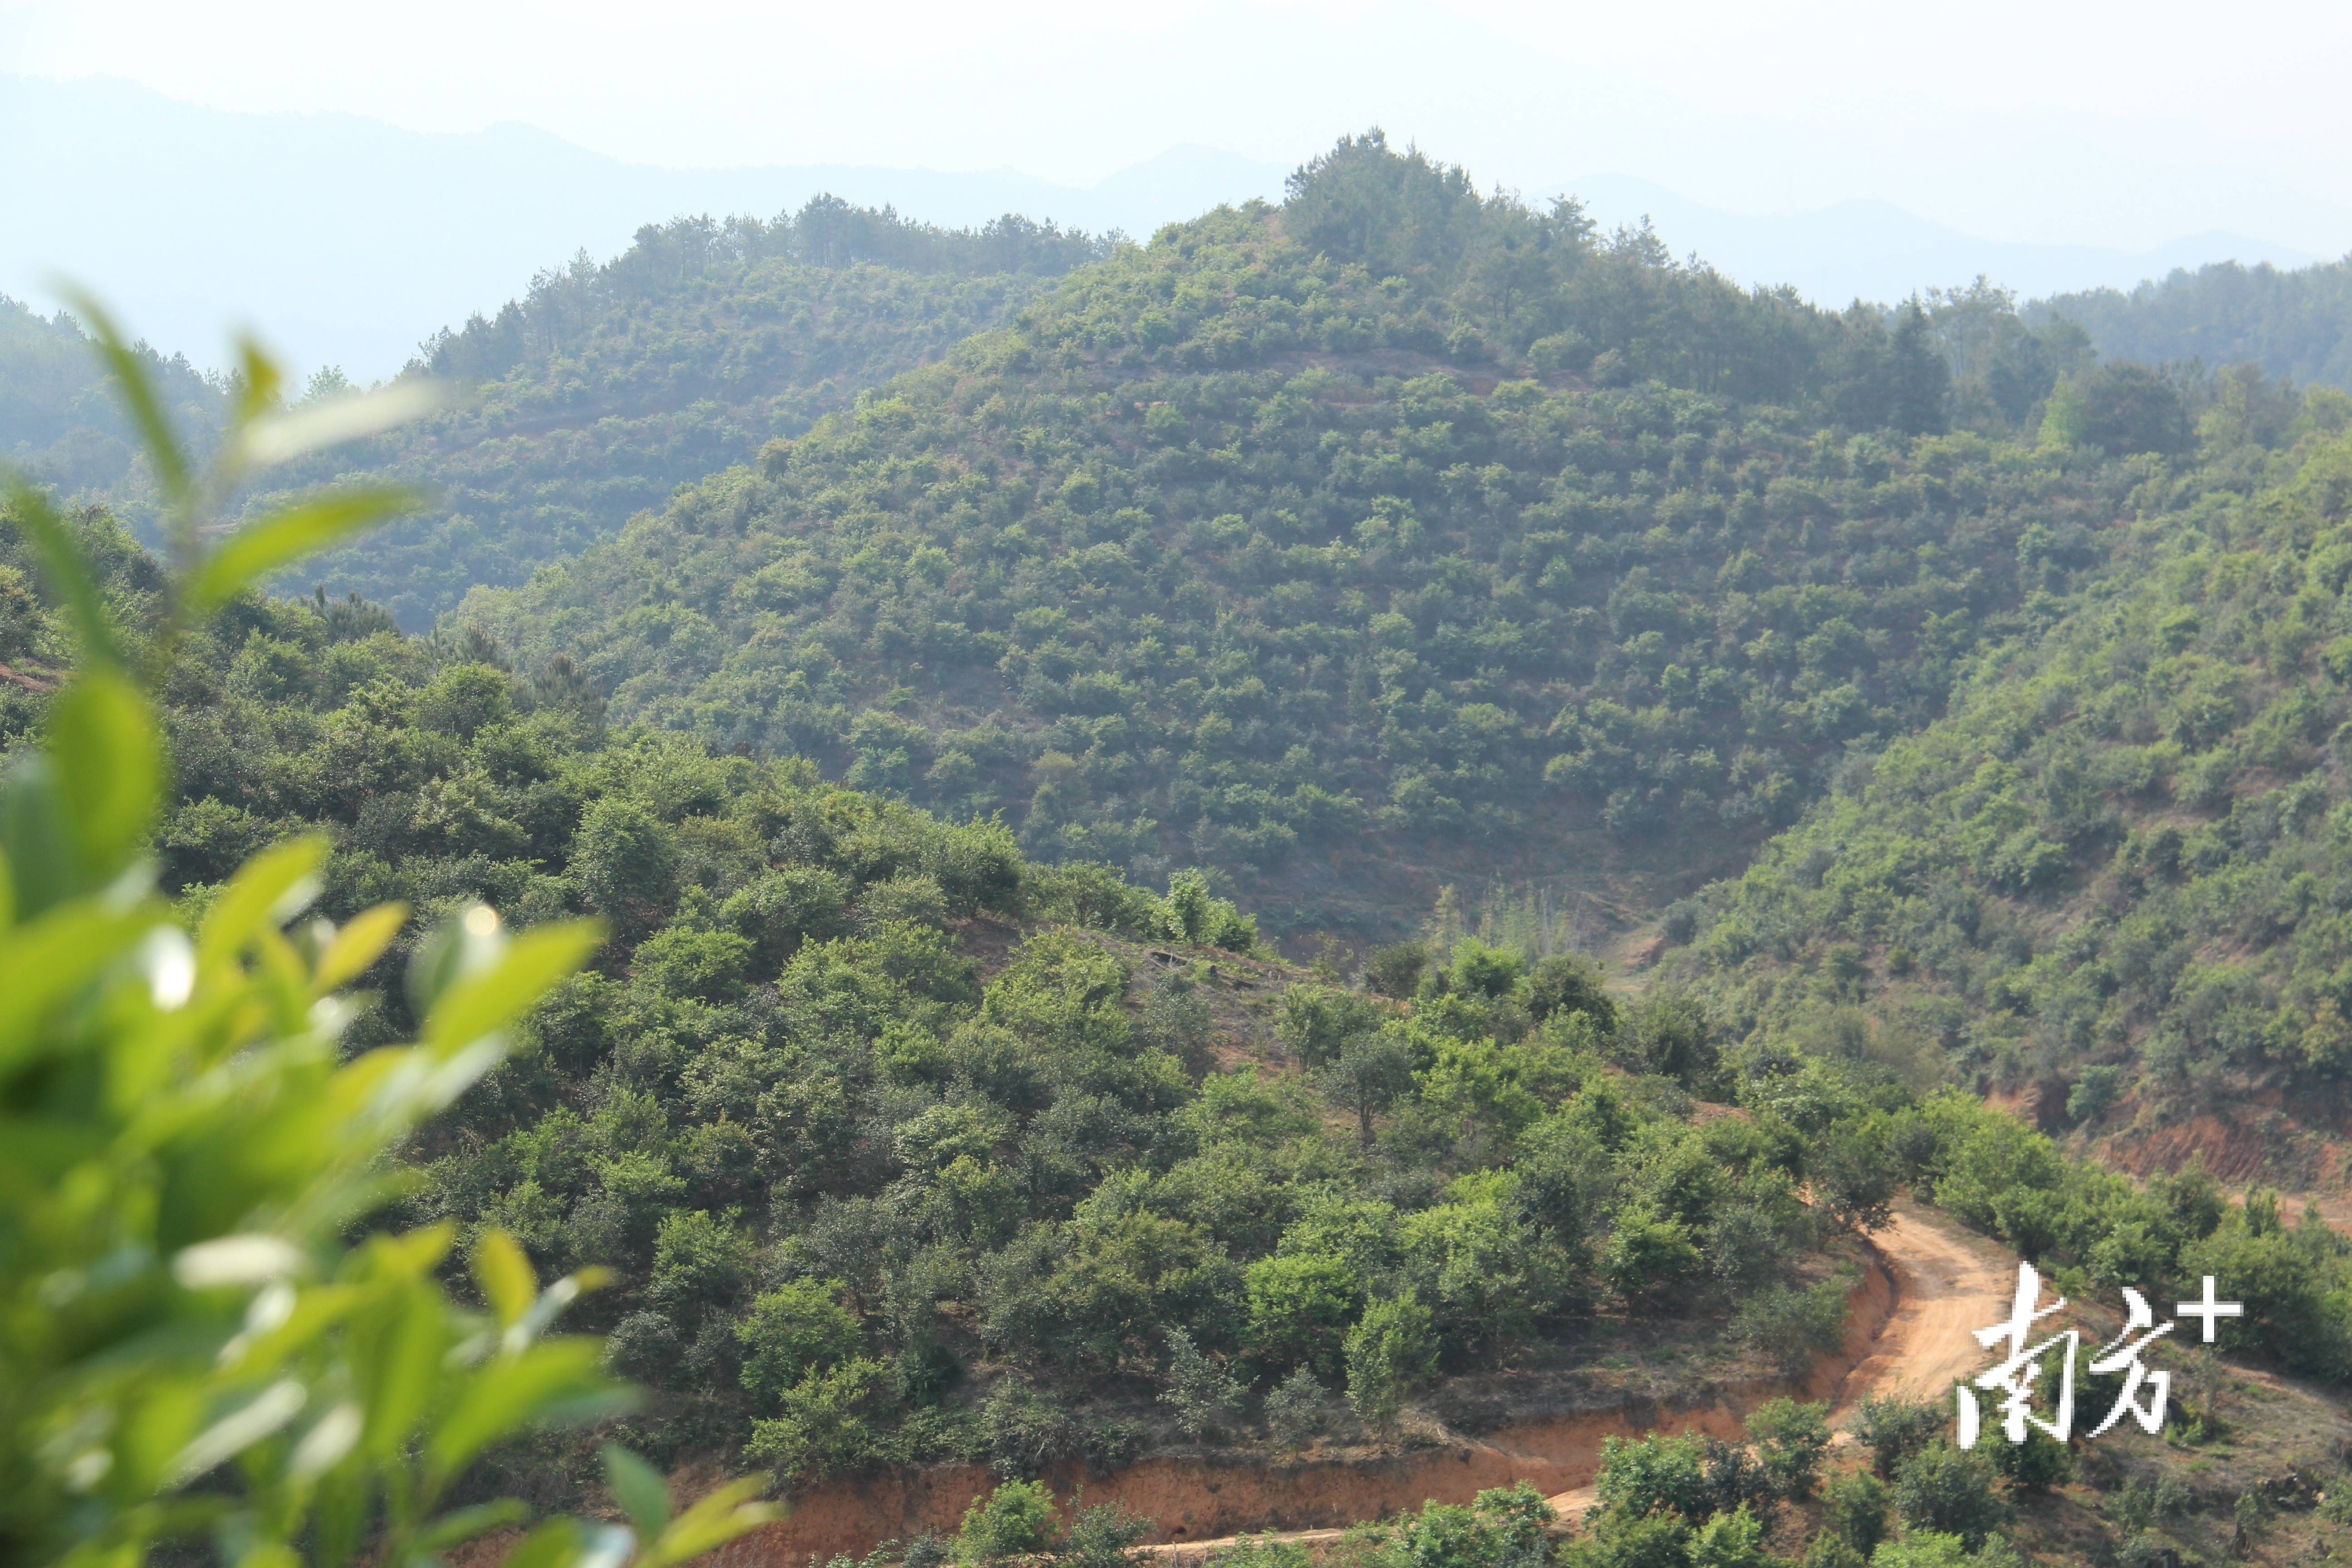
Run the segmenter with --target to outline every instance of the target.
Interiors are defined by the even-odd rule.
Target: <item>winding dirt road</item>
[[[1916,1399],[1942,1399],[1953,1381],[1981,1367],[1984,1357],[1971,1331],[2006,1319],[2016,1285],[2016,1258],[1941,1215],[1906,1204],[1898,1206],[1895,1222],[1871,1237],[1893,1282],[1895,1304],[1860,1359],[1852,1363],[1833,1387],[1831,1425],[1842,1427],[1864,1396],[1898,1394]],[[1166,1568],[1199,1562],[1240,1539],[1229,1537],[1145,1547]],[[1550,1506],[1562,1519],[1575,1519],[1597,1500],[1590,1482],[1549,1497]],[[1252,1539],[1289,1541],[1307,1544],[1339,1539],[1340,1530],[1325,1529],[1264,1534]],[[1685,1419],[1677,1417],[1668,1423],[1679,1429]]]
[[[1898,1206],[1895,1222],[1871,1237],[1894,1280],[1896,1305],[1864,1358],[1850,1369],[1838,1387],[1830,1418],[1840,1444],[1853,1440],[1844,1426],[1864,1397],[1898,1394],[1914,1399],[1943,1400],[1952,1382],[1980,1369],[1986,1360],[1971,1331],[2006,1320],[2016,1289],[2016,1258],[1984,1238],[1969,1234],[1947,1216],[1906,1203]],[[1575,1518],[1598,1500],[1589,1485],[1547,1500],[1562,1519]]]
[[[1895,1276],[1897,1308],[1873,1345],[1872,1352],[1848,1373],[1832,1415],[1833,1425],[1846,1417],[1864,1395],[1900,1394],[1912,1398],[1942,1399],[1952,1382],[1984,1366],[1986,1355],[1971,1336],[1972,1331],[2006,1320],[2017,1287],[2017,1258],[1992,1242],[1965,1231],[1948,1217],[1906,1204],[1898,1208],[1895,1222],[1872,1237]]]

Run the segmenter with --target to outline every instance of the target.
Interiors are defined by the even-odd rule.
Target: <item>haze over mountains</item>
[[[352,114],[235,113],[194,106],[126,81],[0,77],[0,200],[22,218],[0,232],[0,292],[46,305],[57,274],[98,282],[137,330],[161,347],[213,364],[224,351],[224,329],[265,300],[271,340],[299,365],[335,364],[360,381],[394,374],[430,333],[516,292],[526,279],[583,250],[599,261],[620,252],[641,226],[683,214],[774,216],[824,191],[951,226],[976,226],[1009,211],[1136,237],[1222,203],[1278,197],[1287,165],[1199,144],[1178,144],[1085,186],[1004,169],[954,172],[845,163],[675,169],[624,162],[520,123],[456,134],[416,132]],[[2024,297],[2139,282],[2215,260],[2301,265],[2312,252],[2252,235],[2213,229],[2145,248],[1988,241],[1875,199],[1756,214],[1712,206],[1633,174],[1564,168],[1529,196],[1575,194],[1605,228],[1651,216],[1677,255],[1696,254],[1741,283],[1791,284],[1818,302],[1901,299],[1919,288],[1958,285],[1981,273]]]

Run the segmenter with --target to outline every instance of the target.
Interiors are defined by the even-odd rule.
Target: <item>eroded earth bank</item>
[[[1834,1402],[1841,1415],[1865,1393],[1934,1393],[1975,1360],[1969,1331],[2001,1318],[2014,1287],[2014,1259],[1941,1215],[1909,1205],[1873,1240],[1874,1259],[1849,1297],[1846,1333],[1838,1352],[1822,1358],[1797,1390],[1781,1382],[1692,1386],[1679,1397],[1635,1400],[1603,1408],[1526,1410],[1475,1434],[1447,1431],[1400,1453],[1305,1458],[1286,1464],[1161,1456],[1099,1476],[1074,1468],[1047,1474],[1063,1502],[1115,1503],[1156,1521],[1151,1540],[1171,1558],[1190,1559],[1237,1533],[1312,1533],[1393,1514],[1430,1500],[1465,1503],[1480,1490],[1526,1481],[1545,1491],[1564,1516],[1586,1504],[1604,1438],[1687,1429],[1732,1437],[1756,1403],[1790,1392]],[[953,1532],[971,1501],[996,1481],[985,1466],[940,1466],[819,1485],[796,1495],[790,1517],[729,1549],[729,1568],[793,1564],[842,1553],[861,1555],[886,1541]]]

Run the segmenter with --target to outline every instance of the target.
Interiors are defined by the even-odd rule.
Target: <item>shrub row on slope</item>
[[[155,841],[168,887],[196,913],[239,857],[302,827],[331,837],[320,909],[331,918],[392,897],[430,914],[493,899],[517,926],[594,912],[614,933],[595,971],[562,985],[525,1027],[513,1058],[413,1144],[409,1218],[504,1228],[545,1265],[610,1265],[619,1283],[580,1304],[624,1368],[664,1391],[635,1436],[658,1455],[741,1451],[795,1476],[905,1460],[982,1457],[1019,1470],[1084,1453],[1104,1460],[1168,1439],[1159,1412],[1192,1435],[1278,1441],[1387,1427],[1422,1381],[1481,1366],[1552,1364],[1633,1309],[1706,1342],[1732,1327],[1762,1353],[1798,1365],[1837,1327],[1845,1285],[1820,1280],[1824,1237],[1883,1204],[1891,1165],[1869,1131],[1881,1088],[1823,1078],[1801,1127],[1777,1117],[1696,1121],[1680,1080],[1706,1066],[1692,1016],[1670,1008],[1621,1016],[1588,968],[1466,944],[1424,978],[1411,1007],[1330,984],[1297,987],[1236,1035],[1218,971],[1255,945],[1251,921],[1187,876],[1151,895],[1096,868],[1035,866],[992,824],[950,825],[898,802],[820,783],[804,763],[718,754],[692,738],[605,730],[593,700],[551,672],[523,679],[471,650],[403,637],[363,605],[243,599],[191,641],[165,689],[180,793]],[[152,566],[100,517],[82,521],[126,625],[140,626]],[[356,1050],[406,1025],[395,952],[384,960],[381,1008],[349,1032]],[[42,697],[12,685],[0,711],[10,749],[26,744]],[[1237,1047],[1301,1070],[1221,1066]],[[1852,1202],[1818,1209],[1799,1201],[1807,1180]]]
[[[1672,264],[1638,235],[1599,240],[1570,204],[1547,215],[1466,190],[1456,172],[1352,142],[1302,173],[1284,207],[1223,211],[1078,271],[1016,319],[745,468],[713,478],[605,545],[510,594],[478,593],[458,618],[541,661],[561,649],[612,691],[617,710],[732,744],[794,751],[952,814],[1003,808],[1033,853],[1107,859],[1147,873],[1202,860],[1281,888],[1289,858],[1378,834],[1382,847],[1497,844],[1589,826],[1743,832],[1790,819],[1846,741],[1908,731],[1939,710],[1954,659],[2093,564],[2115,498],[2033,449],[1971,434],[1906,438],[1946,422],[1945,374],[1927,316],[1833,315]],[[2036,343],[2008,316],[2007,353]]]
[[[290,472],[295,484],[352,471],[424,484],[433,496],[429,510],[305,566],[304,579],[383,602],[404,626],[420,630],[477,584],[517,584],[537,567],[610,536],[631,513],[661,505],[675,488],[742,459],[768,440],[797,434],[866,386],[934,358],[962,338],[1002,321],[1070,267],[1102,255],[1106,242],[1007,216],[977,231],[949,231],[821,196],[776,220],[686,218],[641,229],[628,251],[602,265],[583,257],[536,276],[526,296],[425,342],[409,370],[457,388],[459,405],[402,432]]]
[[[2352,714],[2352,615],[2347,612],[2347,416],[2342,395],[2315,391],[2289,419],[2261,420],[2221,404],[2206,417],[2203,459],[2194,466],[2141,458],[2118,570],[2042,636],[1989,655],[1962,685],[1948,716],[1852,771],[1846,787],[1748,870],[1676,915],[1676,934],[1696,937],[1681,963],[1736,1032],[1843,1034],[1888,1053],[1940,1052],[1982,1087],[2043,1092],[2045,1108],[2099,1134],[2134,1135],[2273,1089],[2312,1124],[2324,1123],[2352,1063],[2352,924],[2342,725]],[[1879,1022],[1824,1023],[1840,1005],[1866,1006]]]

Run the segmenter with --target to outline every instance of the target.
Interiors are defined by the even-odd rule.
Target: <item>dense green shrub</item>
[[[750,1458],[770,1464],[779,1474],[819,1478],[866,1468],[890,1456],[884,1446],[885,1428],[877,1418],[888,1408],[890,1369],[882,1361],[856,1356],[825,1370],[812,1370],[779,1394],[780,1415],[753,1421],[743,1452]]]
[[[1759,1468],[1777,1500],[1791,1502],[1811,1498],[1819,1480],[1821,1461],[1830,1444],[1824,1405],[1801,1403],[1784,1396],[1766,1401],[1748,1415],[1743,1425],[1755,1447]]]
[[[1654,1433],[1639,1439],[1604,1438],[1591,1527],[1564,1556],[1574,1568],[1768,1568],[1780,1562],[1764,1545],[1778,1505],[1810,1496],[1828,1439],[1825,1406],[1777,1398],[1759,1406],[1747,1421],[1744,1444],[1688,1434],[1676,1437]],[[1849,1559],[1805,1560],[1818,1568],[1848,1568]]]
[[[851,1357],[865,1342],[856,1320],[837,1300],[838,1282],[800,1279],[757,1296],[735,1331],[743,1346],[742,1384],[751,1394],[772,1400],[814,1373]]]
[[[2021,1568],[2021,1558],[2000,1539],[1988,1539],[1973,1549],[1960,1534],[1923,1530],[1906,1532],[1901,1540],[1883,1543],[1871,1559],[1871,1568]]]
[[[1946,1415],[1937,1404],[1908,1400],[1897,1394],[1866,1395],[1859,1402],[1852,1428],[1857,1439],[1869,1450],[1877,1476],[1892,1479],[1911,1456],[1932,1443],[1945,1428]]]
[[[1349,1401],[1360,1419],[1387,1436],[1407,1394],[1435,1368],[1437,1347],[1429,1311],[1410,1290],[1400,1296],[1370,1300],[1345,1342]]]
[[[1704,931],[1667,963],[1697,983],[1723,1032],[1885,1067],[1916,1083],[1940,1065],[1979,1089],[2029,1087],[2095,1137],[2140,1114],[2178,1115],[2279,1089],[2289,1104],[2332,1092],[2348,1060],[2341,978],[2351,949],[2335,890],[2347,884],[2334,732],[2352,711],[2352,665],[2335,656],[2348,552],[2341,538],[2352,401],[2314,390],[2259,429],[2218,417],[2261,390],[2241,375],[2227,378],[2192,463],[2133,459],[2112,590],[2050,605],[2049,632],[1985,658],[1941,720],[1849,770],[1841,791],[1739,878],[1706,892]],[[2032,1254],[2085,1258],[2089,1243],[2065,1211],[2024,1194],[2064,1186],[2047,1142],[1989,1126],[1930,1176],[1938,1202]],[[2156,1226],[2146,1245],[2170,1258],[2183,1238]]]
[[[1995,1468],[1984,1453],[1962,1450],[1941,1439],[1926,1445],[1903,1461],[1895,1475],[1894,1489],[1896,1509],[1907,1538],[1916,1533],[1933,1532],[1957,1536],[1965,1548],[1974,1552],[2008,1516],[2008,1510],[1995,1490]]]
[[[1822,1489],[1822,1521],[1826,1531],[1841,1540],[1861,1557],[1868,1557],[1885,1536],[1891,1499],[1888,1488],[1877,1477],[1866,1471],[1850,1471],[1833,1477]]]
[[[1843,1333],[1849,1284],[1844,1279],[1830,1279],[1800,1289],[1779,1285],[1753,1295],[1739,1308],[1738,1331],[1759,1351],[1792,1376],[1801,1374],[1818,1357],[1836,1348]]]
[[[1653,1434],[1639,1439],[1604,1438],[1595,1490],[1601,1508],[1632,1519],[1671,1513],[1696,1524],[1714,1512],[1716,1494],[1705,1477],[1705,1448],[1700,1440],[1691,1436],[1674,1437]]]
[[[1340,1373],[1346,1335],[1363,1305],[1363,1287],[1346,1259],[1318,1253],[1267,1257],[1250,1265],[1244,1275],[1248,1313],[1242,1337],[1250,1352],[1268,1365],[1303,1367],[1327,1378]]]
[[[1160,1400],[1173,1410],[1179,1428],[1197,1441],[1230,1419],[1240,1401],[1243,1386],[1232,1372],[1201,1352],[1185,1330],[1173,1328],[1168,1334],[1169,1368]]]
[[[1555,1518],[1539,1491],[1524,1482],[1509,1488],[1490,1489],[1477,1493],[1469,1506],[1426,1501],[1418,1512],[1408,1512],[1368,1533],[1365,1560],[1378,1568],[1546,1568],[1552,1555],[1547,1529]]]
[[[955,1539],[955,1562],[962,1568],[981,1568],[1038,1553],[1051,1544],[1057,1533],[1055,1506],[1050,1493],[1042,1482],[1018,1480],[1003,1482],[984,1499],[974,1497]]]

